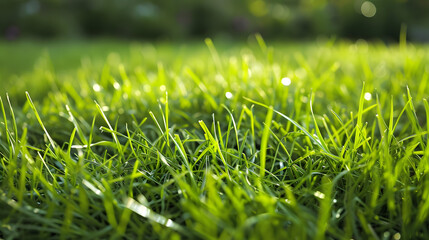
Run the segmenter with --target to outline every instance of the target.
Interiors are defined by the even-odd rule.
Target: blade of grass
[[[334,159],[334,160],[338,159],[338,156],[336,156],[330,153],[328,149],[327,149],[316,139],[315,139],[313,135],[308,132],[305,128],[292,119],[287,116],[276,110],[272,110],[290,122],[299,129],[308,137],[312,140],[312,142],[319,146],[323,151],[326,155]],[[253,100],[246,97],[242,97],[245,99],[250,102],[268,109],[269,108],[268,106],[264,104]]]
[[[27,100],[36,117],[38,122],[42,128],[47,137],[52,148],[56,149],[56,145],[55,143],[46,129],[44,125],[42,120],[41,119],[33,102],[28,92],[26,92],[26,94]]]
[[[270,128],[273,115],[273,107],[271,106],[268,108],[268,112],[266,116],[264,124],[265,126],[262,135],[260,150],[260,173],[259,175],[261,180],[264,178],[266,169],[265,171],[266,160],[268,141],[270,134]]]

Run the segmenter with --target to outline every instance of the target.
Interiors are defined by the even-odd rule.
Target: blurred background
[[[84,38],[105,37],[135,39],[156,39],[171,40],[207,37],[244,38],[256,32],[260,32],[265,39],[310,39],[321,36],[354,39],[379,39],[385,41],[398,41],[401,26],[407,26],[408,40],[419,42],[429,41],[429,0],[266,0],[120,0],[0,0],[0,31],[2,39],[15,40],[22,38]]]

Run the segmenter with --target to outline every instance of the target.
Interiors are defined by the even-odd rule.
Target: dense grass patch
[[[1,109],[0,136],[0,236],[6,239],[39,238],[103,238],[144,239],[173,238],[234,239],[351,239],[393,239],[428,238],[429,189],[428,104],[429,50],[427,46],[370,44],[365,43],[325,42],[294,44],[276,43],[269,47],[258,37],[246,44],[207,42],[190,44],[89,42],[73,43],[0,43],[0,49],[9,52],[0,56]]]

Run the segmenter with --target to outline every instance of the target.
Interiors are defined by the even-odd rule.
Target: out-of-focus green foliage
[[[183,38],[219,35],[243,37],[258,31],[268,38],[293,38],[312,37],[321,35],[354,38],[370,38],[397,39],[402,24],[408,25],[413,40],[428,40],[429,19],[426,14],[429,10],[429,2],[425,0],[268,0],[215,0],[165,0],[161,1],[151,0],[76,0],[72,1],[60,0],[1,0],[0,5],[0,30],[5,38],[14,39],[20,36],[54,37],[87,36],[103,36],[143,38]],[[369,12],[371,16],[365,16],[364,10]]]

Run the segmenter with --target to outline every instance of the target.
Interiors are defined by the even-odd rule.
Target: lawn
[[[48,42],[40,41],[0,42],[0,239],[65,239],[69,238],[100,239],[348,239],[429,239],[429,149],[428,145],[429,111],[429,46],[401,43],[387,44],[380,42],[321,40],[314,42],[266,42],[258,35],[243,43],[211,40],[178,43],[160,42],[125,42],[105,40]]]

